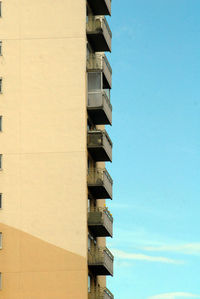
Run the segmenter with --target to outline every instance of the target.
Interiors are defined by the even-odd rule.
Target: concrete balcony
[[[114,299],[114,295],[106,288],[97,288],[93,290],[92,288],[91,292],[88,293],[88,299]]]
[[[88,190],[95,200],[96,199],[104,199],[108,198],[112,199],[112,189],[113,183],[112,179],[106,169],[95,169],[93,170],[89,170],[88,177]]]
[[[96,52],[101,52],[110,51],[111,53],[111,47],[112,33],[105,17],[103,16],[90,16],[88,17],[87,30],[87,36],[88,40],[92,47],[95,53]]]
[[[94,15],[111,15],[111,0],[88,0],[88,3],[93,12]]]
[[[99,130],[96,130],[92,131],[88,131],[87,140],[87,144],[88,150],[91,155],[95,161],[112,161],[112,142],[108,135],[106,131]]]
[[[110,102],[109,98],[104,90],[98,90],[95,92],[88,92],[88,100],[87,109],[89,117],[90,117],[95,125],[112,125],[112,106]]]
[[[89,117],[91,118],[94,124],[99,125],[112,125],[112,106],[110,102],[109,95],[103,90],[96,90],[98,91],[88,92],[88,100],[87,109]]]
[[[93,235],[95,237],[112,237],[113,233],[113,218],[107,208],[102,208],[98,207],[100,208],[95,208],[94,210],[90,210],[88,213],[88,226],[90,231]]]
[[[112,69],[106,56],[104,53],[98,53],[96,54],[90,54],[87,63],[87,72],[93,72],[98,73],[96,72],[101,72],[103,76],[103,89],[111,89],[112,87]]]
[[[104,275],[109,275],[113,276],[113,264],[114,258],[111,252],[106,248],[102,248],[94,247],[96,248],[92,249],[88,252],[88,265],[91,271],[96,275],[101,275],[106,276]]]

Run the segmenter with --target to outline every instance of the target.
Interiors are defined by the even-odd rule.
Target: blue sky
[[[108,278],[108,287],[115,295],[115,299],[153,299],[200,298],[200,170],[200,19],[199,15],[200,7],[200,0],[112,0],[112,19],[108,18],[113,34],[113,50],[112,55],[107,54],[113,69],[113,88],[112,93],[113,115],[113,127],[108,129],[114,143],[113,152],[113,164],[107,166],[114,180],[114,196],[113,201],[107,203],[114,217],[114,239],[108,239],[108,246],[115,254],[115,273],[114,278]]]

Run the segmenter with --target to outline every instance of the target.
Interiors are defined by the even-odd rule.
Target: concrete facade
[[[2,118],[2,130],[0,134],[0,154],[2,154],[2,168],[0,172],[0,193],[2,193],[2,209],[0,209],[0,231],[2,235],[2,249],[0,249],[0,270],[2,282],[0,293],[0,298],[5,299],[88,299],[88,228],[87,224],[88,202],[87,176],[88,172],[87,131],[87,94],[86,49],[87,44],[86,29],[86,0],[75,1],[69,0],[36,0],[32,1],[22,0],[1,0],[0,39],[2,43],[2,56],[0,56],[0,76],[2,80],[2,90],[0,94],[0,114]],[[106,282],[105,276],[96,277],[101,287],[105,287]],[[98,244],[105,247],[105,238],[99,238]],[[105,200],[98,200],[97,206],[104,206]],[[104,162],[99,165],[104,168]]]

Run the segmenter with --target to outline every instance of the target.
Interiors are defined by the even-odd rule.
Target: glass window
[[[0,78],[0,94],[2,91],[2,78]]]
[[[2,193],[0,193],[0,210],[2,207]]]
[[[110,89],[104,89],[104,91],[110,101]]]
[[[91,243],[93,239],[91,235],[89,233],[88,235],[88,251],[92,250],[91,249]]]
[[[0,55],[2,55],[2,41],[0,41]]]
[[[87,45],[87,60],[88,62],[89,58],[90,53]]]
[[[0,131],[2,131],[2,116],[0,116]]]
[[[88,237],[88,251],[90,251],[91,245],[91,240],[89,235]]]
[[[88,172],[92,166],[92,162],[90,158],[88,156]]]
[[[98,90],[100,90],[102,86],[101,82],[101,78],[102,74],[100,72],[94,73],[96,72],[92,73],[94,72],[90,73],[88,73],[88,91],[91,92]]]
[[[89,274],[88,276],[88,292],[92,291],[91,290],[91,278]]]
[[[91,130],[92,126],[91,122],[88,118],[87,125],[87,130]]]
[[[0,169],[2,169],[2,154],[0,154]]]

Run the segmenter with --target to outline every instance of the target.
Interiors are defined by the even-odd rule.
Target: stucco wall
[[[0,258],[4,266],[2,271],[3,283],[0,298],[24,298],[53,298],[48,285],[48,277],[53,280],[55,285],[60,286],[59,297],[54,292],[54,298],[87,298],[87,187],[86,176],[87,172],[86,123],[86,38],[85,34],[86,10],[86,3],[82,0],[77,1],[65,0],[36,0],[32,1],[22,0],[2,0],[2,17],[0,21],[0,35],[3,45],[2,51],[3,55],[0,59],[0,75],[3,79],[3,92],[0,96],[0,113],[3,117],[3,130],[0,134],[1,153],[3,154],[3,168],[0,174],[0,191],[3,195],[3,207],[0,211],[0,224],[9,228],[2,237],[12,240],[12,234],[15,241],[22,240],[27,236],[55,247],[77,257],[77,264],[81,260],[80,264],[73,273],[66,263],[64,268],[68,273],[64,280],[81,280],[82,297],[77,297],[77,291],[64,296],[66,285],[59,282],[63,273],[60,264],[59,252],[54,257],[54,268],[48,267],[43,275],[39,266],[32,271],[31,263],[35,263],[34,257],[44,256],[39,244],[26,252],[30,258],[24,258],[24,247],[20,245],[15,247],[14,241],[7,243],[0,252]],[[36,287],[39,279],[41,285],[45,284],[40,294],[31,295],[32,290],[27,289],[30,283],[26,282],[26,292],[21,289],[19,293],[21,297],[14,297],[14,291],[8,296],[6,292],[10,283],[20,281],[23,289],[22,276],[31,281],[37,276]],[[14,252],[17,256],[17,262],[13,264],[11,270],[9,260]],[[29,261],[29,267],[17,267]]]

